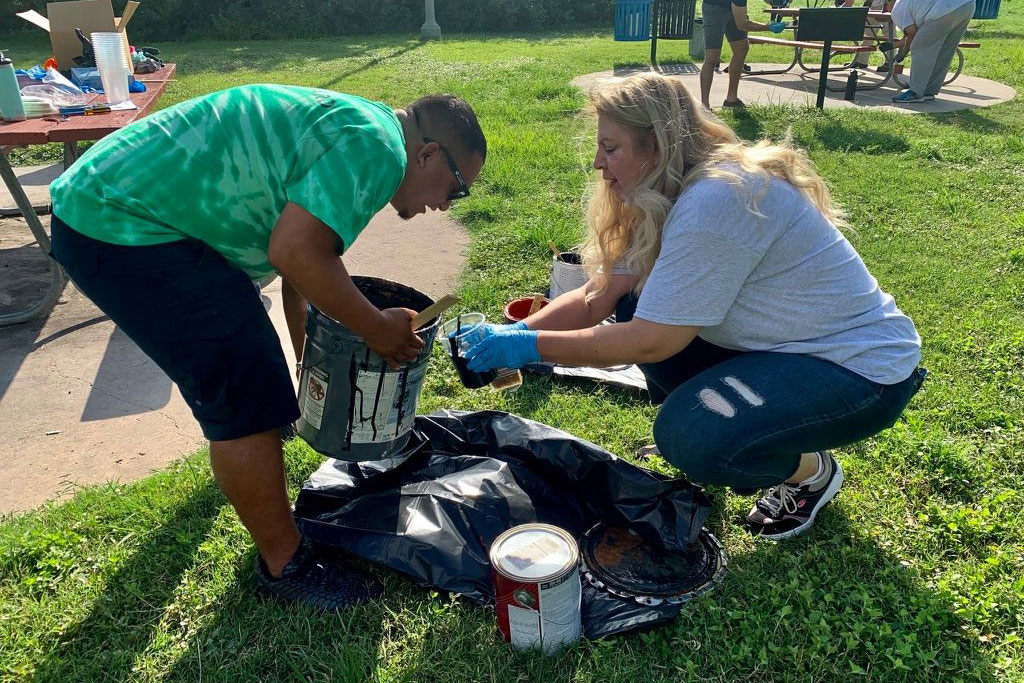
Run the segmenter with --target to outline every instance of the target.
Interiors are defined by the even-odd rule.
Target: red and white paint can
[[[582,634],[581,607],[582,590],[579,569],[579,551],[575,539],[563,529],[548,524],[532,523],[515,527],[501,534],[491,546],[490,555],[496,599],[498,628],[505,641],[520,649],[540,647],[548,654],[567,644],[579,640]]]

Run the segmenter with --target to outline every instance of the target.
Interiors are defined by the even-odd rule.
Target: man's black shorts
[[[121,246],[98,241],[79,233],[55,216],[51,220],[53,258],[63,265],[75,285],[119,326],[175,383],[210,441],[230,440],[285,426],[298,418],[299,411],[289,367],[276,332],[249,277],[200,240],[188,239],[150,246]]]

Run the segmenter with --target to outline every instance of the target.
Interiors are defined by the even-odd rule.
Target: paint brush
[[[547,244],[549,248],[552,252],[556,258],[560,255],[560,251],[557,246],[554,242],[549,240]]]
[[[451,294],[447,294],[437,301],[418,313],[412,318],[411,323],[413,331],[417,330],[425,324],[459,302],[459,298]]]
[[[535,313],[540,310],[544,297],[542,294],[534,294],[528,313],[528,316],[531,316]]]

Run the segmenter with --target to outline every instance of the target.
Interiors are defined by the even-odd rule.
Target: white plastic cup
[[[97,40],[106,49],[115,43],[119,44],[124,63],[128,70],[129,74],[133,73],[133,66],[131,62],[130,49],[127,40],[126,32],[98,32],[91,35],[95,50]]]
[[[122,103],[130,98],[128,85],[129,71],[125,63],[122,35],[118,32],[95,32],[90,35],[98,70],[105,94],[107,103],[112,105]]]

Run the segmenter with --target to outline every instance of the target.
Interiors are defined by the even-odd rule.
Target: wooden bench
[[[805,72],[818,72],[819,66],[812,67],[804,65],[801,58],[802,50],[824,50],[824,43],[815,41],[804,41],[772,37],[749,35],[748,40],[751,45],[761,44],[794,48],[793,59],[789,65],[780,69],[768,69],[747,71],[745,75],[776,75],[788,73],[797,65]],[[849,54],[870,53],[874,51],[876,47],[861,45],[833,45],[830,46],[830,54]],[[829,67],[828,71],[837,71],[849,68],[845,66]]]
[[[803,41],[750,35],[747,40],[752,44],[764,44],[797,48],[823,50],[825,45],[819,42]],[[832,53],[847,54],[866,52],[875,52],[874,46],[867,46],[859,45],[855,46],[837,45],[833,45],[829,47]]]

